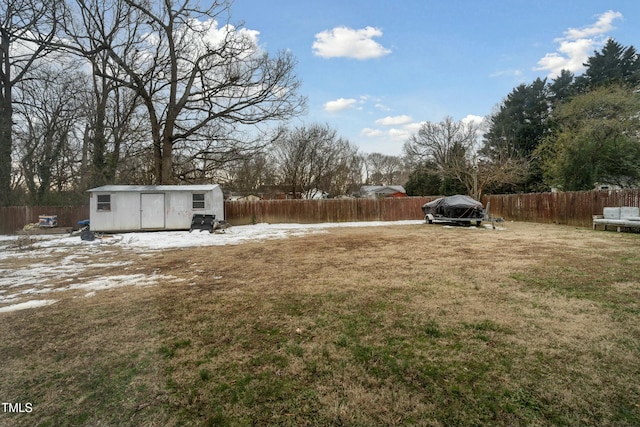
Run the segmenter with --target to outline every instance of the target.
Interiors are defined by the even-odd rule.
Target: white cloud
[[[381,130],[377,129],[366,128],[362,129],[360,133],[362,136],[371,137],[380,137],[384,136],[385,133]]]
[[[412,118],[407,115],[402,115],[398,116],[388,116],[384,118],[375,121],[376,124],[382,126],[395,126],[400,125],[407,124],[412,122]]]
[[[323,31],[315,35],[316,39],[312,47],[314,54],[323,58],[344,57],[353,58],[362,60],[366,59],[377,58],[391,53],[391,50],[385,48],[372,39],[383,35],[380,29],[368,26],[363,29],[353,29],[342,26]]]
[[[571,28],[565,32],[563,37],[557,38],[553,41],[559,44],[557,52],[552,53],[548,53],[537,62],[538,66],[534,70],[549,70],[549,77],[557,77],[563,69],[576,73],[584,71],[584,64],[593,51],[599,46],[603,44],[605,34],[615,28],[612,23],[617,19],[622,19],[623,15],[619,12],[612,11],[610,10],[598,16],[597,20],[594,24],[578,29]]]
[[[480,116],[469,114],[461,120],[464,124],[475,122],[476,124],[480,124],[484,120],[484,116]]]
[[[384,140],[395,143],[402,143],[409,139],[412,135],[416,134],[424,124],[424,121],[416,122],[412,121],[411,117],[407,115],[400,115],[402,116],[388,117],[374,121],[377,126],[395,126],[389,129],[363,128],[359,134],[364,137],[380,140]],[[474,123],[479,126],[484,120],[483,116],[469,114],[461,120],[464,123]],[[478,135],[481,136],[482,132],[481,127],[478,127]]]
[[[192,28],[196,29],[195,38],[192,38],[192,43],[198,43],[203,42],[208,43],[212,46],[221,46],[225,43],[229,43],[229,36],[233,35],[233,41],[239,45],[242,43],[243,45],[248,42],[252,47],[257,48],[260,33],[259,31],[242,28],[238,29],[232,25],[225,25],[218,27],[218,22],[212,19],[204,21],[200,21],[196,19],[191,19],[187,28]]]
[[[491,74],[490,77],[500,77],[504,76],[513,77],[521,77],[523,74],[522,70],[515,70],[511,69],[509,70],[502,70]]]
[[[574,40],[596,36],[597,36],[608,32],[616,28],[612,24],[614,20],[623,18],[623,14],[610,10],[598,16],[597,22],[590,26],[579,29],[570,29],[565,32],[565,38]]]
[[[425,122],[423,121],[421,122],[417,122],[411,123],[405,126],[403,127],[412,134],[417,133],[423,125]]]
[[[401,129],[393,128],[388,131],[388,135],[389,135],[391,139],[398,141],[404,141],[410,137],[412,133],[409,130],[405,129]]]
[[[360,135],[368,138],[385,139],[395,142],[403,142],[407,140],[414,132],[406,127],[402,128],[393,128],[386,130],[377,129],[369,128],[365,128],[360,131]]]
[[[324,110],[331,113],[340,111],[345,109],[352,108],[357,102],[357,100],[352,98],[348,99],[342,98],[332,101],[326,102],[324,105]]]
[[[562,41],[558,49],[560,53],[548,53],[538,61],[539,67],[535,70],[550,70],[549,77],[557,77],[563,69],[576,73],[584,71],[584,64],[597,44],[593,39],[581,39],[574,41]]]
[[[374,97],[370,95],[361,95],[360,98],[360,104],[364,104],[369,103],[369,102],[374,103],[374,108],[383,111],[391,111],[391,108],[390,108],[383,103],[383,98],[375,97]]]

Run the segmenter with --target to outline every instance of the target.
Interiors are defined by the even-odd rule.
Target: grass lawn
[[[230,246],[166,250],[143,253],[110,246],[90,253],[78,264],[83,281],[122,273],[118,263],[126,259],[137,272],[173,279],[150,286],[127,286],[101,291],[87,298],[81,290],[61,291],[53,305],[0,314],[0,401],[32,404],[30,413],[0,412],[0,426],[150,426],[283,425],[287,426],[612,425],[640,425],[640,234],[607,232],[553,225],[506,223],[503,230],[417,225],[331,229],[324,233]],[[34,263],[55,265],[66,254],[52,251],[51,255],[1,260],[0,270]]]

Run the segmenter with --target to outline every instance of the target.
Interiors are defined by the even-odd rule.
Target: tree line
[[[585,73],[577,77],[565,70],[555,80],[540,79],[516,87],[483,123],[455,122],[452,118],[426,123],[405,143],[403,157],[377,153],[365,154],[326,124],[285,125],[306,111],[306,99],[300,92],[301,82],[295,72],[296,60],[290,52],[267,53],[257,42],[256,33],[231,22],[231,1],[216,0],[206,7],[194,0],[166,0],[158,3],[141,0],[0,0],[0,204],[50,204],[84,202],[86,189],[105,184],[161,184],[219,182],[228,190],[247,195],[274,186],[297,197],[313,197],[318,190],[333,196],[353,193],[362,184],[405,184],[409,195],[449,194],[463,192],[478,198],[484,192],[546,191],[552,186],[566,190],[590,189],[597,183],[632,186],[640,180],[640,145],[638,141],[640,61],[636,50],[611,40],[588,60]]]
[[[538,78],[530,84],[521,84],[513,89],[482,124],[455,122],[449,117],[438,123],[427,122],[404,146],[404,152],[413,162],[412,173],[407,184],[407,192],[415,194],[444,194],[464,192],[478,198],[484,192],[503,193],[548,191],[553,188],[567,191],[590,190],[598,184],[626,188],[640,185],[640,56],[633,46],[626,47],[610,38],[600,51],[596,51],[585,63],[586,71],[579,77],[564,69],[555,79]]]
[[[106,184],[161,184],[219,182],[228,190],[248,194],[276,186],[298,197],[311,197],[316,190],[335,196],[355,192],[362,183],[392,183],[404,180],[406,166],[401,158],[378,153],[364,154],[327,125],[316,123],[290,128],[282,124],[306,112],[306,98],[298,92],[301,82],[295,73],[296,60],[289,51],[271,54],[258,45],[255,32],[231,23],[231,1],[217,0],[205,7],[193,0],[168,0],[156,3],[143,0],[0,0],[0,204],[47,204],[83,202],[86,189]]]
[[[357,147],[338,135],[336,130],[325,124],[312,123],[312,124],[292,128],[282,127],[277,130],[276,134],[268,148],[231,164],[228,170],[231,174],[226,188],[241,194],[257,194],[276,187],[294,197],[310,198],[319,197],[334,197],[357,194],[363,184],[390,184],[407,181],[409,165],[400,157],[376,153],[360,153]]]
[[[104,184],[121,182],[167,184],[183,181],[195,182],[210,179],[220,166],[262,148],[269,125],[303,114],[307,100],[299,92],[300,81],[295,74],[295,57],[284,51],[271,55],[260,47],[253,32],[230,23],[230,1],[212,1],[209,7],[190,0],[145,1],[141,0],[2,0],[1,44],[0,169],[0,204],[7,204],[25,192],[31,202],[41,202],[57,194]]]

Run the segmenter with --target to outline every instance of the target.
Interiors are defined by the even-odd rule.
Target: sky
[[[327,124],[365,153],[376,152],[401,156],[403,143],[426,121],[439,122],[449,115],[455,120],[478,120],[492,113],[505,97],[521,83],[528,84],[539,78],[552,78],[564,68],[579,76],[584,70],[583,63],[611,37],[624,46],[640,47],[640,2],[636,0],[385,0],[234,0],[231,21],[257,33],[259,46],[273,54],[286,49],[297,59],[296,75],[302,82],[301,93],[309,99],[306,114],[291,121],[292,127],[314,123]]]

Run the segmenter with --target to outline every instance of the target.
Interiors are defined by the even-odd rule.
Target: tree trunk
[[[106,168],[105,149],[106,151],[106,131],[105,127],[106,115],[106,101],[107,97],[104,93],[96,93],[97,97],[96,114],[95,124],[92,143],[93,147],[92,165],[93,173],[92,186],[97,187],[108,183],[105,176]]]
[[[0,63],[2,80],[0,83],[0,206],[9,206],[11,185],[11,164],[12,142],[12,117],[13,113],[11,84],[11,68],[9,56],[9,50],[10,44],[9,35],[4,29],[0,29]]]
[[[10,201],[11,181],[11,165],[12,143],[12,110],[11,101],[7,102],[3,97],[0,107],[0,206],[8,206]]]
[[[165,138],[163,142],[162,149],[162,167],[160,184],[164,185],[173,184],[173,176],[172,171],[173,161],[172,157],[173,147],[172,142],[170,138]]]

